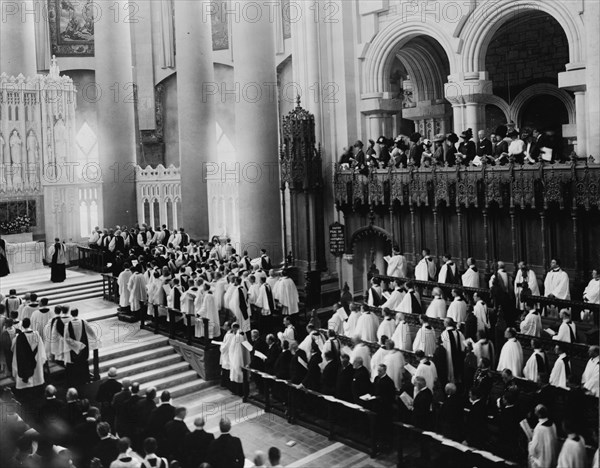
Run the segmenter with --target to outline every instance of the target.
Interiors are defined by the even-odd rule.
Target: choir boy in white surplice
[[[435,332],[429,323],[429,317],[425,315],[420,316],[421,327],[418,331],[412,346],[412,350],[415,352],[419,350],[424,352],[424,354],[428,356],[432,356],[435,351],[436,345],[436,337]]]
[[[240,387],[243,382],[243,373],[242,368],[249,363],[249,355],[242,343],[247,341],[245,334],[234,323],[232,326],[233,336],[230,342],[229,347],[230,380],[230,381],[235,384],[237,384],[235,389],[238,393],[241,389]]]
[[[377,340],[380,341],[383,335],[389,339],[393,336],[396,328],[396,323],[394,317],[394,313],[389,309],[383,309],[382,311],[384,318],[381,322],[377,330]]]
[[[89,360],[92,351],[99,348],[99,341],[93,328],[85,321],[78,317],[79,312],[78,309],[72,309],[71,314],[72,318],[65,330],[65,339],[64,360],[66,367],[66,377],[68,386],[72,386],[77,388],[89,381]]]
[[[600,360],[600,348],[597,346],[591,346],[588,351],[589,358],[582,376],[582,385],[584,389],[596,397],[600,397],[600,370],[599,366]]]
[[[30,320],[34,312],[39,309],[39,303],[37,299],[37,294],[31,292],[30,298],[30,302],[23,304],[23,306],[19,313],[18,317],[21,321],[28,317]]]
[[[516,330],[512,328],[507,328],[504,335],[507,340],[504,344],[500,352],[497,369],[498,371],[502,371],[505,369],[510,369],[514,376],[518,377],[522,377],[523,361],[523,353],[521,345],[516,338]]]
[[[247,301],[247,296],[244,287],[243,288],[241,278],[237,277],[233,286],[229,287],[233,288],[229,305],[231,310],[236,317],[236,321],[239,325],[241,333],[249,332],[251,327],[250,322],[250,308]]]
[[[231,369],[229,358],[229,348],[234,337],[234,331],[229,327],[229,322],[225,322],[224,325],[225,332],[222,343],[220,345],[220,366],[222,370],[222,385],[228,381],[229,377],[230,367]],[[239,331],[239,325],[237,329]]]
[[[576,326],[574,322],[572,322],[570,312],[566,309],[562,309],[560,312],[560,318],[563,320],[556,335],[552,336],[552,339],[569,343],[575,343],[577,334],[576,333]]]
[[[387,375],[391,378],[394,383],[396,390],[400,390],[402,388],[402,384],[405,362],[403,353],[396,348],[393,340],[386,340],[385,347],[388,351],[383,360],[383,364],[387,365]]]
[[[524,334],[536,337],[540,337],[543,328],[542,323],[541,316],[538,310],[532,308],[527,314],[523,320],[520,324],[520,330],[522,334]]]
[[[600,304],[600,274],[599,270],[595,269],[592,272],[592,278],[586,287],[583,294],[583,298],[584,302],[595,304]]]
[[[466,287],[479,288],[480,286],[480,281],[479,272],[476,266],[475,260],[472,256],[467,259],[467,268],[465,272],[462,276],[462,285]]]
[[[195,329],[196,337],[204,336],[204,323],[203,319],[207,318],[209,320],[208,329],[208,338],[212,339],[221,335],[219,316],[215,298],[209,283],[204,283],[203,288],[204,288],[202,304],[199,310]]]
[[[453,319],[447,317],[444,322],[446,328],[441,335],[442,345],[446,351],[446,358],[448,369],[448,381],[451,383],[456,383],[461,381],[462,377],[462,371],[464,363],[464,343],[465,339],[463,334],[456,329],[456,324]]]
[[[22,320],[22,329],[21,333],[17,333],[12,343],[11,348],[13,355],[12,368],[15,385],[17,390],[36,387],[44,384],[44,365],[46,361],[46,355],[43,342],[39,334],[35,331],[31,330],[31,322],[29,318]]]
[[[287,269],[283,269],[282,276],[273,289],[274,299],[282,305],[282,315],[292,315],[299,312],[299,300],[297,288],[293,280],[289,276]]]
[[[568,300],[570,300],[570,290],[568,274],[563,270],[560,267],[559,261],[556,259],[552,259],[551,264],[551,270],[548,272],[544,281],[544,296],[547,297]]]
[[[48,327],[44,334],[44,337],[50,337],[50,341],[46,341],[46,353],[49,359],[56,361],[64,361],[64,352],[65,346],[64,341],[66,328],[71,319],[68,306],[60,306],[60,315],[53,317],[47,327]]]
[[[546,354],[543,350],[541,341],[537,339],[532,339],[531,344],[534,351],[526,363],[523,372],[524,378],[535,382],[541,382],[540,374],[547,374],[550,370]]]
[[[538,405],[535,409],[535,415],[537,416],[538,422],[534,429],[532,438],[528,445],[528,450],[529,466],[532,468],[552,468],[556,465],[558,450],[558,444],[556,427],[548,418],[548,409],[543,405]]]
[[[257,304],[260,290],[260,284],[258,284],[254,275],[248,275],[248,301],[252,309],[260,312],[259,308]]]
[[[434,385],[437,378],[437,370],[435,365],[425,354],[422,350],[415,351],[415,355],[419,361],[419,363],[413,376],[411,380],[414,385],[417,377],[421,377],[425,379],[426,385],[433,392]]]
[[[346,311],[339,302],[334,305],[334,312],[332,316],[328,322],[328,329],[333,331],[337,334],[344,335],[344,327],[348,318]]]
[[[371,278],[371,284],[369,289],[367,293],[367,304],[372,307],[378,307],[382,305],[385,301],[382,294],[381,281],[379,278]]]
[[[40,301],[40,308],[33,312],[31,319],[31,326],[32,330],[37,331],[40,336],[44,342],[49,338],[44,337],[44,332],[48,323],[49,323],[52,317],[52,314],[47,306],[48,302],[48,298],[42,298]]]
[[[448,308],[447,315],[448,318],[452,318],[457,324],[464,323],[467,316],[467,303],[462,297],[460,293],[457,289],[452,289],[451,293],[453,298],[453,299]]]
[[[495,355],[494,346],[492,342],[487,338],[487,333],[481,330],[477,332],[477,340],[473,346],[473,351],[477,359],[478,367],[482,359],[487,359],[491,362],[495,362]]]
[[[358,321],[361,315],[358,305],[353,302],[350,306],[350,313],[347,320],[344,324],[344,335],[352,338],[355,334]]]
[[[557,387],[568,389],[568,385],[567,384],[571,375],[571,364],[570,359],[566,352],[566,348],[561,344],[557,344],[555,348],[555,353],[559,356],[555,362],[550,375],[549,383]]]
[[[268,316],[272,315],[275,311],[275,302],[272,290],[270,285],[266,281],[266,276],[259,276],[258,296],[255,303],[257,308],[259,309],[262,316]]]
[[[562,446],[558,457],[557,468],[578,468],[587,466],[587,457],[585,440],[582,436],[578,434],[573,422],[569,419],[565,419],[563,422],[563,428],[567,436]]]
[[[435,281],[436,277],[437,268],[434,260],[430,254],[429,248],[422,251],[422,258],[419,262],[415,268],[415,279],[419,281]]]
[[[528,288],[531,292],[531,295],[538,296],[540,295],[539,286],[535,272],[529,268],[523,260],[518,263],[518,268],[515,275],[514,288],[514,292],[517,306],[520,310],[524,310],[524,305],[522,302],[520,297],[523,290],[523,283],[527,283]]]
[[[397,321],[397,325],[394,333],[391,338],[395,343],[397,348],[403,350],[410,350],[412,347],[412,337],[410,327],[406,321],[403,313],[398,313],[396,316]]]
[[[389,298],[383,303],[382,307],[392,309],[390,310],[398,311],[399,307],[403,300],[405,294],[404,290],[401,286],[399,280],[394,280],[392,283],[393,289],[391,293]]]
[[[386,269],[387,276],[399,278],[406,278],[407,272],[407,261],[406,256],[402,255],[398,247],[394,247],[393,252],[391,256],[385,256],[384,259],[387,263],[387,271]]]
[[[428,307],[426,313],[427,317],[443,319],[446,318],[447,312],[447,305],[443,295],[442,291],[439,287],[435,287],[432,291],[433,298]]]
[[[473,312],[477,320],[477,330],[487,332],[491,327],[489,319],[489,314],[487,304],[481,299],[477,293],[473,294],[474,305]]]
[[[133,269],[133,273],[128,282],[129,300],[130,309],[133,314],[138,314],[143,305],[147,300],[147,296],[146,281],[144,275],[141,274],[141,270],[139,266]]]
[[[405,286],[407,291],[404,297],[397,310],[400,312],[406,313],[421,314],[422,312],[420,297],[414,288],[414,284],[411,282],[407,282]]]
[[[362,306],[360,316],[357,321],[355,330],[354,331],[354,335],[359,336],[363,341],[370,342],[377,342],[377,332],[379,325],[379,319],[377,315],[369,310],[365,310]]]
[[[449,254],[445,254],[442,258],[444,263],[443,264],[438,275],[438,282],[448,284],[460,284],[460,276],[456,265]]]

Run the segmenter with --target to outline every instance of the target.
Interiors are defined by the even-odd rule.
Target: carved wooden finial
[[[298,93],[296,100],[297,107],[301,107],[301,97]]]

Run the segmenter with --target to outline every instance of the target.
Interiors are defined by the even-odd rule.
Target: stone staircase
[[[101,379],[106,378],[110,367],[117,367],[119,380],[126,379],[140,383],[141,392],[150,387],[155,387],[160,395],[161,390],[170,390],[173,400],[198,391],[216,384],[216,382],[210,382],[203,380],[175,350],[169,345],[168,338],[158,335],[149,334],[142,338],[136,334],[136,342],[126,343],[121,343],[115,346],[100,349],[100,367]]]
[[[37,294],[38,298],[47,297],[50,305],[63,304],[71,304],[89,299],[100,298],[103,296],[103,291],[102,278],[90,280],[69,285],[65,284],[22,291],[17,289],[18,295],[23,295],[29,292]]]

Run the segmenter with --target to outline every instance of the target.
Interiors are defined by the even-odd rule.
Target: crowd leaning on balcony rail
[[[351,170],[364,175],[375,169],[444,166],[450,167],[460,165],[468,166],[495,165],[505,165],[512,161],[517,164],[535,164],[540,162],[550,164],[562,161],[561,146],[560,140],[552,130],[528,129],[518,130],[513,122],[496,128],[494,133],[488,136],[484,130],[479,130],[476,139],[470,127],[459,135],[452,133],[435,135],[433,140],[427,139],[417,132],[413,133],[409,136],[400,135],[393,139],[381,135],[376,141],[370,139],[366,151],[362,141],[359,140],[345,148],[339,162],[341,170]]]

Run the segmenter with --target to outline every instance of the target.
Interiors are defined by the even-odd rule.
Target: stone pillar
[[[464,128],[457,129],[459,133],[469,128],[471,128],[473,132],[474,138],[476,138],[478,130],[484,127],[484,123],[480,119],[481,113],[480,111],[481,105],[475,102],[465,102],[465,121]]]
[[[586,144],[587,142],[587,114],[586,91],[575,91],[576,119],[577,137],[576,152],[579,157],[586,157],[588,156]]]
[[[278,132],[278,113],[277,109],[275,47],[273,25],[269,20],[269,11],[263,4],[255,3],[245,7],[246,1],[235,0],[230,7],[235,11],[245,13],[233,19],[233,40],[234,80],[241,94],[236,105],[236,150],[239,163],[239,199],[240,243],[242,250],[247,249],[251,256],[259,253],[258,249],[263,245],[268,251],[274,264],[282,261],[282,220],[279,184]]]
[[[97,92],[102,93],[97,102],[98,127],[98,147],[102,181],[103,213],[103,224],[107,226],[124,225],[132,226],[137,221],[135,184],[136,146],[136,130],[133,94],[134,86],[132,71],[132,58],[130,24],[126,19],[129,12],[128,1],[118,0],[113,3],[111,14],[104,14],[95,24],[95,63]]]
[[[41,11],[35,12],[33,0],[0,0],[0,42],[2,49],[0,56],[0,73],[17,76],[22,73],[25,77],[33,76],[37,73],[36,54],[35,22],[41,20]]]
[[[210,7],[209,2],[204,0],[175,0],[175,24],[177,51],[176,59],[177,73],[177,98],[179,122],[179,144],[181,175],[182,213],[182,225],[192,238],[209,239],[208,204],[206,175],[206,163],[216,156],[216,132],[214,95],[210,91],[215,89],[214,66],[212,56],[212,41]]]
[[[456,132],[460,135],[461,129],[464,125],[463,116],[463,111],[464,107],[462,104],[454,103],[452,105],[453,118],[453,122],[451,127],[447,133]]]

